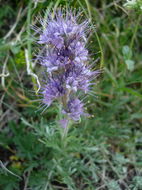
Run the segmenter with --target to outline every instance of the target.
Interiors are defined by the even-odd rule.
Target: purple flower
[[[77,93],[81,91],[85,94],[90,90],[93,83],[92,82],[99,73],[91,70],[91,66],[88,64],[91,59],[88,54],[88,50],[86,49],[88,25],[88,20],[78,24],[78,19],[81,14],[75,15],[71,10],[67,10],[64,12],[60,9],[53,15],[55,17],[49,16],[47,20],[42,22],[41,23],[44,29],[43,31],[40,31],[40,37],[38,42],[42,45],[43,48],[41,54],[37,56],[37,59],[41,65],[45,67],[46,71],[48,74],[47,81],[41,92],[43,96],[43,103],[49,106],[55,100],[62,104],[64,117],[63,122],[69,118],[75,121],[80,120],[81,115],[85,115],[83,109],[83,105],[82,101],[77,98]]]
[[[47,48],[47,49],[43,56],[41,56],[37,59],[39,59],[39,63],[47,68],[47,72],[51,72],[62,68],[66,69],[69,68],[69,63],[70,65],[74,64],[79,65],[77,64],[84,65],[88,58],[88,52],[83,44],[83,43],[78,42],[76,45],[74,42],[74,46],[72,43],[70,46],[65,47],[65,46],[60,49],[53,47],[55,48]]]
[[[48,82],[44,87],[41,93],[42,93],[43,97],[43,103],[49,106],[50,106],[51,103],[56,99],[57,99],[65,94],[65,89],[64,89],[62,84],[62,80],[57,78],[57,79],[50,78],[48,81]]]
[[[67,102],[67,107],[64,111],[63,109],[63,114],[65,114],[69,116],[72,120],[76,121],[80,120],[80,116],[84,114],[83,108],[83,104],[79,99],[75,98],[76,99],[70,99],[68,103]]]
[[[66,78],[66,88],[67,88],[76,92],[77,90],[81,90],[85,92],[86,93],[88,92],[91,85],[91,80],[92,82],[93,77],[97,75],[97,72],[94,72],[89,69],[90,68],[85,65],[81,64],[72,64],[72,66],[67,69],[65,74]]]
[[[58,12],[56,12],[54,18],[51,16],[49,16],[49,17],[46,23],[47,23],[47,26],[45,26],[45,22],[42,22],[42,24],[45,29],[41,32],[40,36],[39,43],[44,44],[50,44],[60,49],[61,48],[64,46],[69,46],[70,43],[74,41],[78,42],[79,41],[86,41],[85,30],[88,24],[88,22],[86,21],[80,24],[77,23],[77,20],[79,15],[74,16],[72,12],[73,11],[66,11],[65,14],[61,11],[63,10],[58,10]]]
[[[88,51],[85,47],[85,43],[79,41],[77,42],[78,43],[74,42],[70,44],[69,48],[74,56],[74,61],[78,63],[80,63],[88,60]]]

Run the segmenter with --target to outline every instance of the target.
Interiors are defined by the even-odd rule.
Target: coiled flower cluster
[[[64,118],[70,119],[76,121],[80,120],[80,116],[85,114],[83,109],[84,105],[82,101],[79,98],[79,93],[84,92],[82,93],[87,94],[90,89],[92,84],[92,80],[97,76],[98,72],[91,70],[91,66],[88,65],[90,59],[88,55],[88,51],[86,48],[88,28],[88,21],[85,21],[79,24],[78,21],[81,14],[75,14],[70,10],[63,12],[61,9],[54,13],[54,17],[50,16],[48,17],[47,22],[42,21],[42,25],[44,29],[40,31],[40,37],[38,43],[42,45],[43,51],[42,55],[37,56],[39,63],[45,67],[48,74],[47,80],[41,91],[43,98],[43,103],[47,105],[47,107],[51,105],[53,101],[58,100],[62,105],[62,114],[64,114]]]

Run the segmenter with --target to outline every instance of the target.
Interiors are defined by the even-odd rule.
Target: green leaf
[[[134,90],[130,88],[119,88],[119,90],[127,92],[135,96],[137,96],[141,98],[142,98],[142,94],[141,94]]]
[[[134,69],[134,65],[136,63],[132,60],[126,60],[125,62],[127,66],[127,69],[131,71],[135,70]]]
[[[123,45],[122,51],[124,58],[127,59],[129,58],[129,60],[132,56],[132,51],[129,46],[125,45],[124,47]]]

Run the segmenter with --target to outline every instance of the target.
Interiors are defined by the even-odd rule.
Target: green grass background
[[[0,190],[122,190],[142,190],[142,81],[142,29],[141,25],[142,21],[141,12],[136,9],[128,10],[123,5],[125,1],[115,0],[52,0],[2,0],[0,3],[0,74],[1,78],[0,89],[0,174]],[[97,84],[93,90],[97,97],[89,96],[87,108],[91,116],[89,119],[82,118],[82,122],[72,125],[66,139],[61,139],[60,128],[55,122],[58,118],[58,110],[55,104],[52,106],[43,114],[37,111],[39,104],[36,100],[39,99],[33,91],[37,89],[37,83],[35,77],[31,75],[27,72],[26,51],[29,60],[33,60],[38,45],[33,41],[34,31],[30,28],[34,24],[38,24],[38,15],[45,17],[52,7],[55,11],[60,5],[83,10],[83,18],[90,19],[95,28],[91,38],[88,42],[88,47],[93,60],[97,60],[96,64],[96,68],[101,68],[102,72],[100,76],[97,80]],[[30,61],[30,70],[40,76],[41,67]]]

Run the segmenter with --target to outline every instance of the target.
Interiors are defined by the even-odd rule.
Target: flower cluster
[[[48,78],[45,85],[42,89],[43,103],[49,107],[54,100],[59,100],[61,103],[63,108],[62,112],[65,116],[65,118],[69,118],[75,121],[79,121],[80,116],[84,114],[83,103],[79,98],[79,92],[81,91],[87,93],[93,83],[91,83],[94,78],[97,75],[97,71],[92,71],[88,63],[90,59],[86,48],[87,38],[88,25],[88,21],[85,21],[78,25],[78,19],[81,15],[75,15],[72,11],[68,11],[64,12],[62,10],[58,10],[53,16],[48,17],[47,22],[43,21],[42,25],[44,29],[40,33],[40,37],[38,43],[43,45],[43,54],[38,57],[40,64],[44,66],[48,74]]]

